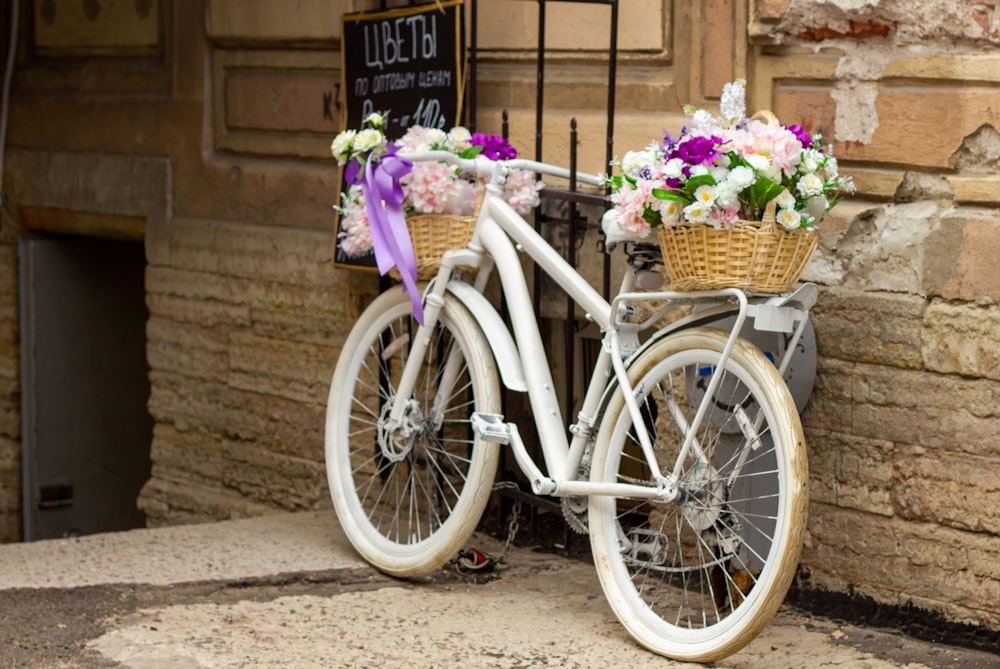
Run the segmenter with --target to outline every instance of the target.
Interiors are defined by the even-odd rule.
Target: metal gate
[[[576,316],[576,308],[572,299],[567,296],[563,318],[557,319],[543,315],[542,302],[549,280],[535,267],[533,285],[535,314],[543,334],[554,344],[561,340],[563,351],[562,360],[552,359],[562,377],[563,416],[569,421],[576,414],[577,370],[585,377],[591,368],[600,344],[597,334],[588,337]],[[562,239],[565,259],[578,268],[578,252],[587,232],[597,230],[602,252],[603,238],[599,231],[600,217],[606,207],[605,193],[595,194],[578,191],[576,180],[571,180],[566,189],[545,188],[540,192],[542,203],[535,216],[535,230],[553,240]],[[545,37],[547,5],[551,3],[605,5],[609,13],[609,34],[607,56],[607,117],[604,166],[610,164],[613,154],[617,60],[618,0],[536,0],[538,11],[538,40],[536,54],[535,159],[541,161],[543,153],[546,48]],[[518,486],[499,486],[500,503],[495,506],[497,526],[502,528],[514,502],[527,503],[532,539],[555,545],[559,534],[565,550],[571,550],[573,534],[562,520],[561,505],[550,498],[534,495],[509,452],[503,451],[499,480],[516,481]],[[471,15],[468,112],[470,130],[475,128],[477,112],[476,97],[478,54],[478,16],[476,0],[468,0]],[[523,395],[507,392],[504,398],[504,414],[531,416]],[[520,431],[532,456],[540,461],[541,453],[533,425],[524,425]],[[569,169],[576,172],[578,139],[576,121],[572,118],[569,129]],[[602,260],[601,289],[606,299],[610,299],[611,263],[608,254],[600,253]],[[540,520],[540,511],[560,519],[555,524]],[[507,136],[507,118],[504,112],[503,135]]]
[[[603,252],[603,238],[599,231],[600,217],[606,207],[605,193],[580,192],[574,179],[564,189],[546,188],[539,192],[543,202],[535,212],[535,230],[549,238],[557,249],[562,245],[565,259],[577,268],[579,249],[587,233],[597,231],[598,242]],[[576,412],[575,392],[578,368],[586,374],[592,368],[600,338],[581,329],[572,299],[567,297],[562,318],[543,315],[542,305],[548,281],[537,267],[534,271],[534,308],[543,337],[554,343],[561,342],[563,350],[562,360],[552,358],[555,373],[562,376],[563,415],[570,421]],[[538,11],[538,41],[536,51],[535,141],[534,159],[542,161],[545,88],[546,45],[545,40],[547,8],[549,4],[586,4],[607,6],[609,32],[607,50],[607,123],[605,137],[605,166],[613,159],[613,146],[617,65],[619,0],[535,0]],[[497,524],[503,526],[514,502],[528,504],[527,516],[535,538],[546,538],[554,542],[549,523],[539,520],[540,513],[557,514],[563,548],[570,549],[573,534],[562,520],[560,504],[550,498],[534,495],[509,452],[503,451],[498,480],[513,482],[517,485],[499,486],[500,503],[495,505]],[[470,13],[468,94],[466,98],[467,127],[474,132],[477,118],[478,0],[464,0]],[[523,394],[506,392],[502,402],[505,415],[532,416]],[[521,426],[520,432],[530,453],[540,462],[541,456],[534,424]],[[572,119],[568,128],[570,152],[568,166],[571,172],[576,172],[578,136],[576,120]],[[601,291],[610,300],[611,258],[602,252]],[[408,6],[433,4],[433,0],[408,0]],[[508,135],[507,115],[504,111],[502,135]],[[386,8],[386,0],[380,0],[381,8]],[[547,538],[540,535],[545,531],[551,532]]]

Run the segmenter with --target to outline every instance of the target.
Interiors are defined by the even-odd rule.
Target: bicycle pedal
[[[503,444],[510,444],[512,440],[511,426],[504,421],[504,416],[497,414],[474,412],[470,418],[473,430],[477,436],[487,442]]]
[[[489,555],[473,547],[466,550],[459,551],[457,562],[459,570],[467,572],[473,571],[488,572],[492,571],[497,564],[496,559]]]

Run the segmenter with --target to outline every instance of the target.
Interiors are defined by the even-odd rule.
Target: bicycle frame
[[[610,304],[503,199],[504,167],[514,166],[566,178],[569,171],[530,161],[512,161],[503,167],[476,159],[477,173],[492,176],[480,209],[473,238],[467,249],[445,252],[438,275],[425,294],[425,321],[418,331],[390,413],[390,425],[401,425],[407,401],[427,345],[429,328],[433,328],[442,310],[452,270],[459,265],[479,268],[474,288],[482,292],[492,270],[497,270],[509,312],[520,365],[523,370],[547,474],[531,459],[513,423],[500,427],[500,417],[479,417],[482,434],[496,428],[498,434],[490,440],[510,444],[519,467],[528,477],[535,493],[557,496],[614,495],[670,501],[678,497],[678,482],[689,454],[704,461],[704,455],[695,437],[720,377],[713,374],[672,470],[662,475],[626,369],[627,357],[638,349],[638,333],[646,324],[625,323],[630,300],[690,300],[693,294],[671,291],[634,293],[634,274],[626,272],[618,295]],[[525,275],[518,257],[519,249],[584,309],[587,318],[595,322],[605,335],[575,424],[569,426],[570,440],[533,310]],[[622,389],[646,461],[656,478],[657,487],[617,483],[597,483],[577,478],[583,458],[610,384],[617,383]],[[738,304],[736,320],[718,365],[725,364],[747,317],[748,303],[745,293],[737,288],[697,293],[700,298],[733,298]],[[410,157],[414,159],[447,159],[455,163],[454,155],[431,152]],[[579,180],[596,185],[604,183],[597,176],[577,174]],[[801,335],[804,316],[794,339]]]

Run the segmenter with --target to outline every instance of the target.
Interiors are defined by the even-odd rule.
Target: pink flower
[[[536,181],[534,173],[526,170],[517,169],[512,171],[505,189],[504,199],[521,215],[526,215],[541,203],[538,193],[545,185],[540,181]]]
[[[652,199],[652,182],[641,180],[633,187],[623,188],[611,196],[611,200],[618,208],[621,216],[620,226],[625,232],[637,237],[644,237],[650,233],[650,224],[644,217],[646,206]]]

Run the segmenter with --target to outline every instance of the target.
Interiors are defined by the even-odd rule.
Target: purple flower
[[[716,149],[717,145],[722,143],[722,139],[718,137],[691,136],[679,143],[668,156],[668,160],[674,158],[680,158],[686,165],[712,165],[717,158],[721,156],[722,152]]]
[[[482,155],[492,160],[503,160],[516,158],[517,152],[506,139],[499,135],[486,135],[478,132],[471,135],[470,143],[474,146],[479,146],[483,147]]]
[[[801,143],[804,148],[812,148],[814,144],[813,139],[808,132],[804,129],[802,125],[796,124],[797,125],[792,125],[787,128]]]

